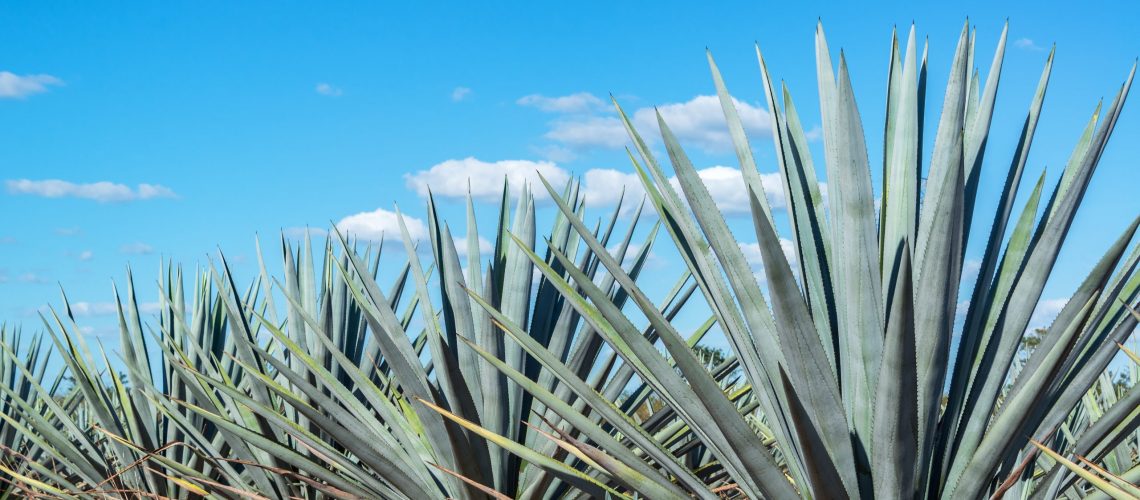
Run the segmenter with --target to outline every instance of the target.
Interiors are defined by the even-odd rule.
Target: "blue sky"
[[[526,177],[538,167],[555,179],[582,176],[592,205],[604,210],[631,171],[621,149],[626,143],[605,101],[612,93],[631,114],[659,105],[717,191],[733,196],[735,158],[725,146],[725,129],[708,97],[713,91],[703,49],[711,49],[740,104],[764,174],[775,172],[753,43],[759,41],[775,78],[787,80],[807,127],[819,124],[812,39],[816,18],[822,18],[834,53],[845,50],[866,131],[877,185],[890,29],[916,22],[918,35],[930,37],[928,131],[935,126],[954,43],[967,15],[977,28],[978,64],[984,80],[1003,21],[1010,18],[1010,38],[982,178],[979,213],[991,210],[1049,46],[1057,42],[1057,59],[1024,183],[1049,166],[1048,182],[1055,180],[1099,97],[1112,97],[1140,50],[1134,24],[1140,13],[1135,3],[1105,4],[965,2],[816,5],[725,3],[713,8],[665,1],[652,4],[579,2],[556,9],[501,2],[490,5],[348,2],[171,2],[98,4],[15,1],[0,5],[0,108],[5,118],[0,125],[0,321],[36,325],[36,309],[59,302],[58,283],[82,306],[83,322],[96,337],[112,329],[110,280],[122,282],[129,262],[149,302],[161,257],[193,267],[221,248],[247,277],[255,265],[254,234],[272,249],[278,232],[339,222],[371,235],[388,226],[394,203],[411,216],[422,217],[426,182],[440,195],[443,215],[462,227],[462,205],[457,198],[471,176],[477,199],[490,200],[504,172]],[[1135,160],[1140,154],[1140,114],[1127,105],[1044,297],[1055,310],[1140,208]],[[746,218],[728,214],[743,243],[755,241]],[[480,204],[484,227],[492,224],[493,203]],[[656,262],[663,270],[676,263],[664,249]]]

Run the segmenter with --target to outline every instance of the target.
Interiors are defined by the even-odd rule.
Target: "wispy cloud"
[[[153,253],[153,247],[145,243],[139,242],[126,244],[120,247],[120,252],[125,254],[136,255],[148,255]]]
[[[19,241],[15,237],[9,236],[2,236],[0,239],[0,245],[12,245],[17,243]]]
[[[619,119],[611,116],[586,116],[559,119],[550,123],[551,128],[543,137],[571,148],[580,149],[600,148],[605,149],[617,149],[627,144],[628,138],[625,128]]]
[[[45,74],[19,75],[6,71],[0,71],[0,98],[9,99],[22,99],[32,95],[47,92],[51,86],[58,86],[63,85],[63,81],[55,76]]]
[[[341,219],[336,225],[337,229],[348,238],[357,238],[374,241],[385,240],[402,240],[400,217],[396,212],[379,208],[373,211],[357,213]],[[426,225],[420,219],[404,215],[403,220],[412,241],[418,241],[426,237],[427,233]]]
[[[517,195],[526,183],[532,187],[536,198],[543,199],[547,197],[546,190],[541,188],[539,173],[555,186],[560,186],[569,180],[569,173],[552,162],[523,160],[506,160],[490,162],[469,158],[448,160],[435,165],[426,170],[405,174],[406,186],[422,197],[426,197],[429,191],[438,196],[457,198],[463,198],[469,193],[476,199],[493,202],[501,196],[505,178],[508,181],[513,194]]]
[[[1048,328],[1057,316],[1069,301],[1068,297],[1042,299],[1036,306],[1030,320],[1028,328],[1030,330],[1037,328]]]
[[[452,101],[459,102],[464,100],[471,96],[472,91],[469,87],[457,87],[452,91],[451,96]]]
[[[92,183],[76,183],[55,179],[41,180],[17,179],[5,181],[7,192],[11,194],[28,195],[49,198],[77,198],[94,200],[100,202],[119,202],[165,198],[176,198],[177,194],[171,189],[161,185],[153,184],[140,184],[135,188],[122,184],[105,181]]]
[[[318,94],[328,96],[335,97],[343,95],[343,89],[328,83],[322,82],[316,85],[315,90]]]
[[[1035,41],[1029,38],[1020,38],[1014,41],[1014,46],[1020,49],[1035,51],[1042,51],[1046,49],[1036,44]]]
[[[745,243],[737,242],[747,262],[752,268],[753,274],[758,283],[762,286],[767,286],[767,276],[761,251],[758,243]],[[794,274],[798,277],[799,273],[798,258],[794,244],[791,240],[784,238],[780,238],[779,241],[782,252]]]
[[[94,255],[93,251],[89,250],[84,250],[76,254],[76,258],[81,261],[89,261],[93,259]]]
[[[118,305],[114,302],[93,302],[82,301],[68,303],[73,314],[78,317],[106,316],[118,313]],[[144,314],[155,313],[161,311],[161,304],[158,302],[143,302],[139,304],[139,312]]]
[[[579,93],[560,97],[532,95],[521,98],[516,103],[559,115],[550,124],[544,137],[569,150],[618,149],[628,144],[628,137],[624,126],[618,118],[609,112],[601,99],[589,93]],[[684,143],[688,143],[708,152],[726,152],[731,150],[732,144],[719,99],[712,95],[699,95],[683,102],[668,103],[654,107],[641,107],[632,112],[631,117],[634,125],[648,141],[656,141],[659,136],[657,113],[659,112],[670,129]],[[753,139],[770,136],[771,132],[770,118],[767,111],[759,106],[733,99],[743,126]],[[814,128],[808,133],[810,138],[819,138],[818,128]]]
[[[599,98],[587,92],[580,92],[564,96],[552,97],[536,94],[530,94],[519,99],[515,102],[520,106],[533,107],[545,112],[566,113],[579,113],[594,112],[605,108],[605,103]]]
[[[20,283],[31,284],[42,284],[48,282],[47,278],[34,272],[25,272],[14,276],[14,278],[8,276],[7,271],[0,270],[0,283],[6,282],[13,280]]]

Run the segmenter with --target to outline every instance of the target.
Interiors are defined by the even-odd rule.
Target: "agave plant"
[[[966,245],[971,232],[981,170],[1006,41],[1004,29],[984,86],[974,70],[974,37],[966,25],[959,38],[929,166],[924,170],[921,152],[926,81],[926,50],[919,61],[913,27],[902,56],[897,40],[892,44],[884,143],[881,210],[876,211],[862,123],[842,55],[836,74],[822,28],[815,34],[829,200],[823,198],[801,123],[786,87],[779,107],[764,60],[757,48],[798,265],[794,271],[783,253],[750,145],[716,65],[708,58],[751,200],[752,217],[768,283],[767,295],[759,288],[731,231],[665,120],[658,116],[662,139],[681,188],[680,194],[624,112],[617,108],[641,159],[633,161],[650,199],[737,357],[774,440],[772,455],[692,353],[680,335],[574,214],[572,201],[553,195],[562,213],[651,324],[681,373],[670,370],[666,359],[588,277],[546,266],[531,252],[535,264],[717,459],[722,478],[748,497],[885,498],[974,498],[990,493],[1009,478],[1025,496],[1056,496],[1070,483],[1064,469],[1035,461],[1037,450],[1029,441],[1053,438],[1116,354],[1115,344],[1130,335],[1137,323],[1124,306],[1137,301],[1139,249],[1123,257],[1140,220],[1134,218],[1087,276],[1011,382],[1010,367],[1075,214],[1123,106],[1135,67],[1102,117],[1100,106],[1086,127],[1056,187],[1042,208],[1043,171],[1015,221],[1011,218],[1053,64],[1050,53],[1010,163],[955,351],[952,339]],[[1057,440],[1065,451],[1100,461],[1136,429],[1140,391],[1132,389],[1093,424]],[[555,361],[506,318],[496,319],[548,369]],[[630,471],[598,464],[615,480],[653,497]]]
[[[528,324],[529,338],[558,353],[614,405],[634,373],[622,367],[547,281],[535,278],[530,260],[509,238],[535,238],[534,198],[525,190],[512,214],[508,186],[504,186],[497,242],[486,268],[482,267],[473,205],[470,201],[465,271],[449,230],[429,204],[431,252],[422,254],[405,229],[402,251],[369,245],[362,248],[334,232],[326,242],[321,263],[317,265],[309,238],[297,246],[282,240],[283,277],[275,280],[261,259],[259,280],[245,290],[238,290],[224,258],[196,276],[188,305],[181,269],[169,266],[159,286],[162,303],[154,329],[144,327],[129,272],[126,297],[118,297],[124,377],[116,373],[107,353],[92,354],[64,297],[63,312],[46,314],[43,321],[65,363],[63,373],[77,380],[73,393],[82,411],[66,411],[59,402],[7,409],[4,417],[42,446],[48,467],[29,462],[13,471],[13,481],[22,491],[57,496],[155,495],[174,498],[214,496],[394,498],[429,497],[481,498],[493,491],[517,494],[564,490],[613,491],[608,485],[559,461],[565,454],[538,429],[547,408],[531,395],[537,386],[553,389],[554,377],[494,329],[490,317],[469,298],[465,282],[481,288],[480,298],[509,313],[513,324]],[[640,220],[638,208],[612,253],[626,261],[628,273],[636,277],[647,260],[657,230],[649,229],[643,241],[633,241]],[[672,317],[696,289],[683,273],[661,310]],[[386,294],[376,282],[380,263],[393,253],[407,257]],[[577,235],[560,216],[548,238],[560,239],[560,255],[572,254],[579,245]],[[621,205],[591,235],[604,243],[616,239]],[[20,392],[51,396],[40,365]],[[594,276],[600,268],[597,258],[586,252],[575,269]],[[611,278],[599,278],[617,303],[623,301]],[[625,401],[631,415],[645,395],[644,389]],[[712,326],[709,321],[690,337],[694,346]],[[493,362],[480,360],[476,353],[494,352]],[[723,362],[722,378],[731,373],[732,362]],[[519,376],[517,383],[495,366]],[[475,339],[469,349],[460,339]],[[576,197],[574,184],[565,196]]]
[[[67,304],[44,315],[44,327],[65,368],[49,378],[37,346],[27,358],[18,339],[5,333],[1,358],[3,477],[19,495],[68,497],[378,498],[973,498],[988,496],[1130,495],[1139,470],[1140,389],[1135,382],[1117,388],[1104,372],[1140,319],[1140,247],[1126,251],[1140,220],[1129,221],[1033,348],[1019,356],[1032,314],[1123,105],[1133,73],[1107,108],[1096,107],[1054,189],[1046,196],[1043,173],[1018,197],[1054,57],[1050,52],[1006,173],[975,284],[961,283],[1006,41],[1004,29],[984,84],[974,69],[974,37],[966,26],[958,41],[932,152],[923,154],[927,56],[918,52],[913,27],[902,51],[896,38],[891,46],[880,209],[876,205],[862,123],[842,55],[836,72],[821,26],[815,40],[828,195],[824,197],[803,127],[787,87],[777,93],[757,48],[795,259],[786,259],[750,144],[712,55],[709,63],[750,198],[751,218],[764,262],[765,286],[760,285],[721,213],[664,118],[657,121],[680,190],[618,105],[647,199],[623,222],[621,206],[591,224],[577,182],[557,187],[544,183],[556,209],[550,228],[538,239],[535,197],[525,185],[512,212],[510,189],[504,186],[491,254],[480,254],[474,204],[468,198],[465,240],[458,245],[429,197],[427,242],[416,242],[404,227],[396,249],[358,242],[334,229],[316,255],[311,240],[280,243],[284,272],[274,277],[259,249],[258,278],[241,290],[224,258],[198,272],[188,291],[180,268],[168,265],[159,284],[161,306],[155,322],[144,322],[129,273],[125,297],[119,297],[120,361],[89,349]],[[669,291],[643,289],[637,282],[662,226],[685,264]],[[708,319],[691,331],[680,331],[679,313],[708,310]],[[731,351],[719,356],[700,344],[709,333],[723,335]],[[955,320],[961,287],[971,300],[958,328]],[[381,266],[396,262],[394,282],[380,286]],[[646,201],[658,219],[649,229],[640,219]],[[58,388],[65,376],[76,381],[70,392]]]

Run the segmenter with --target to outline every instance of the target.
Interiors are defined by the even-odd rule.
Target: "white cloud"
[[[971,302],[968,300],[963,300],[956,303],[955,315],[954,320],[956,329],[961,328],[959,322],[963,321],[967,315],[969,311],[969,307]]]
[[[402,241],[402,234],[399,221],[399,216],[396,212],[379,208],[370,212],[363,212],[348,216],[340,220],[336,225],[337,229],[348,238],[357,238],[376,241],[383,239],[398,241]],[[409,234],[413,242],[424,239],[427,234],[426,226],[420,219],[404,215],[403,219]]]
[[[763,269],[763,260],[760,248],[759,243],[738,243],[746,259],[750,265],[757,269]],[[789,239],[780,237],[780,243],[781,249],[793,270],[798,270],[798,257],[796,252],[794,243]]]
[[[319,94],[327,96],[335,97],[343,95],[343,91],[342,89],[331,84],[322,82],[323,83],[318,83],[315,87],[315,91]]]
[[[63,81],[58,78],[51,75],[42,74],[28,75],[17,75],[7,71],[0,71],[0,98],[11,99],[21,99],[36,94],[47,92],[49,86],[56,86],[63,85]]]
[[[117,314],[118,310],[115,302],[90,302],[83,301],[69,303],[72,313],[77,317],[103,316]],[[139,304],[139,312],[143,314],[155,313],[161,311],[161,304],[158,302],[143,302]]]
[[[751,207],[746,186],[740,170],[735,168],[724,166],[715,166],[703,169],[697,172],[717,205],[725,215],[751,214]],[[776,210],[786,208],[786,200],[784,193],[782,181],[778,173],[760,174],[762,186],[772,209]],[[679,181],[674,177],[669,180],[677,192],[682,193]]]
[[[54,230],[55,234],[62,236],[76,236],[82,233],[82,230],[78,227],[66,227],[64,228],[58,228]]]
[[[49,281],[41,275],[31,272],[27,272],[17,276],[16,279],[19,282],[23,283],[36,284],[41,284],[46,283]]]
[[[665,104],[656,108],[644,107],[636,110],[632,115],[633,123],[644,139],[651,141],[659,141],[659,131],[656,113],[660,113],[667,124],[683,145],[690,144],[711,152],[730,151],[732,143],[719,99],[712,95],[699,95],[685,102]],[[551,128],[544,137],[571,147],[586,149],[591,148],[604,148],[615,149],[625,146],[628,141],[624,126],[618,118],[611,116],[582,115],[560,118],[551,122]],[[745,130],[754,139],[771,135],[770,118],[767,111],[759,107],[733,99]]]
[[[486,162],[471,157],[460,160],[448,160],[421,171],[405,174],[406,185],[423,198],[430,192],[437,196],[462,199],[466,197],[469,189],[473,199],[497,203],[501,197],[504,177],[509,180],[513,197],[517,196],[525,182],[529,183],[536,199],[546,199],[548,195],[538,179],[538,171],[556,188],[561,188],[571,177],[571,173],[552,162],[521,160]],[[645,196],[642,184],[635,173],[609,169],[589,169],[582,177],[581,192],[588,207],[614,206],[625,190],[625,210],[631,210]],[[725,215],[750,214],[750,205],[740,169],[724,166],[714,166],[698,170],[698,174],[717,205]],[[762,186],[773,210],[787,208],[782,181],[778,173],[760,174]],[[670,178],[671,185],[684,198],[678,179]],[[826,184],[821,184],[821,189],[826,193]]]
[[[738,243],[739,246],[748,264],[752,267],[753,273],[758,282],[762,287],[767,285],[767,277],[764,268],[762,253],[760,249],[759,243]],[[781,249],[791,268],[794,275],[798,278],[799,274],[798,258],[794,244],[791,240],[780,237],[780,243]]]
[[[139,242],[126,244],[120,247],[120,251],[125,254],[140,255],[148,255],[153,253],[153,247],[145,243]]]
[[[93,252],[90,250],[84,250],[77,255],[77,258],[81,261],[90,261],[93,257]]]
[[[466,87],[457,87],[452,91],[451,96],[452,101],[457,102],[462,101],[471,96],[472,89]]]
[[[611,206],[616,204],[624,189],[626,209],[632,209],[644,197],[644,188],[636,173],[607,169],[592,169],[587,171],[583,177],[583,192],[587,206]],[[724,215],[742,215],[751,213],[750,204],[742,175],[739,169],[723,166],[714,166],[696,171],[714,201]],[[776,173],[760,174],[762,186],[773,210],[785,209],[786,205],[781,177]],[[684,200],[685,198],[677,177],[671,177],[670,184]]]
[[[712,95],[700,95],[684,103],[666,104],[657,108],[670,129],[683,142],[691,142],[706,150],[713,151],[730,150],[732,143],[719,99]],[[745,130],[754,139],[771,136],[770,119],[767,111],[734,98],[733,100]],[[642,134],[658,131],[656,114],[652,108],[642,108],[635,113],[634,120]]]
[[[111,302],[73,302],[69,304],[72,312],[76,316],[100,316],[113,314],[117,313],[117,307],[115,303]]]
[[[636,173],[619,171],[612,169],[590,169],[583,175],[583,196],[587,207],[610,206],[616,205],[622,195],[623,189],[625,194],[624,206],[629,207],[636,206],[644,195],[644,188]]]
[[[516,101],[517,105],[535,108],[545,112],[564,113],[584,113],[602,110],[606,108],[605,102],[588,92],[580,92],[564,96],[552,97],[535,94],[524,96]]]
[[[1038,302],[1029,322],[1028,329],[1032,330],[1036,328],[1048,328],[1070,299],[1068,297],[1060,298],[1045,299]]]
[[[1044,50],[1044,48],[1036,44],[1035,41],[1029,38],[1020,38],[1014,41],[1014,46],[1021,49],[1036,51],[1040,51]]]
[[[502,195],[504,178],[508,180],[512,194],[516,196],[521,192],[524,184],[529,184],[536,199],[547,199],[547,193],[541,184],[538,173],[542,174],[553,187],[560,188],[570,179],[569,173],[549,161],[507,160],[492,162],[485,162],[472,157],[458,160],[448,160],[421,171],[404,175],[406,185],[420,196],[425,198],[429,192],[442,197],[463,198],[469,191],[474,198],[486,201],[497,201]]]
[[[809,141],[814,141],[818,140],[822,138],[822,130],[821,126],[817,124],[809,130],[805,132],[805,138]]]
[[[458,236],[453,236],[453,240],[458,257],[462,264],[465,266],[467,257],[467,235],[462,235]],[[493,246],[491,242],[479,235],[478,240],[478,249],[481,259],[483,255],[490,254],[493,250]]]
[[[578,157],[577,152],[570,148],[555,144],[549,144],[542,146],[532,147],[532,150],[542,158],[552,162],[568,162],[572,161]]]
[[[962,273],[960,281],[965,284],[971,284],[975,282],[980,272],[981,260],[975,258],[965,259],[961,273]]]
[[[627,144],[628,138],[625,128],[619,119],[611,116],[587,116],[556,120],[551,123],[551,128],[543,137],[566,145],[570,147],[583,149],[598,148],[615,149],[620,148]]]
[[[7,191],[12,194],[22,194],[50,198],[63,198],[68,197],[94,200],[100,202],[119,202],[163,198],[176,198],[177,194],[172,190],[161,185],[145,184],[139,184],[135,190],[126,185],[104,181],[92,183],[75,183],[56,179],[40,180],[19,179],[5,181]]]

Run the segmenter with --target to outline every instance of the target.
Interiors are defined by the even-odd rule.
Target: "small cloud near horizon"
[[[179,196],[172,190],[162,185],[141,183],[134,189],[127,185],[105,181],[90,183],[77,183],[56,179],[39,180],[21,179],[5,180],[6,189],[9,194],[34,196],[48,198],[74,198],[94,200],[102,203],[113,202],[119,202],[165,198],[176,198]]]
[[[591,93],[585,92],[580,92],[569,95],[553,97],[537,94],[532,94],[519,98],[516,102],[519,106],[532,107],[544,112],[559,113],[582,113],[599,111],[606,108],[605,102]]]
[[[473,91],[470,88],[461,86],[454,89],[451,94],[451,98],[453,102],[459,102],[465,100],[470,97]]]
[[[543,157],[553,161],[572,161],[579,152],[596,149],[621,149],[629,144],[628,134],[622,121],[611,113],[604,100],[588,92],[580,92],[562,96],[552,97],[539,94],[527,95],[517,100],[515,104],[555,115],[542,137],[549,142],[536,148]],[[648,142],[659,143],[657,113],[661,115],[682,144],[695,146],[706,152],[721,153],[732,151],[733,145],[719,97],[713,95],[696,95],[688,100],[635,108],[629,115],[635,127]],[[769,112],[760,105],[741,101],[734,98],[733,102],[745,130],[753,140],[772,135]],[[810,141],[819,140],[822,134],[818,124],[804,132]]]
[[[33,95],[47,92],[50,86],[60,86],[64,84],[62,80],[54,76],[45,74],[23,75],[19,75],[6,71],[0,71],[0,98],[7,99],[23,99]]]
[[[120,252],[125,254],[134,255],[148,255],[153,253],[153,247],[145,243],[139,242],[126,244],[120,247]]]
[[[1035,51],[1042,51],[1046,49],[1036,44],[1035,41],[1029,38],[1021,38],[1014,41],[1014,46],[1021,49]]]
[[[328,83],[322,82],[316,85],[315,90],[318,94],[327,96],[336,97],[343,95],[343,90],[340,88]]]

